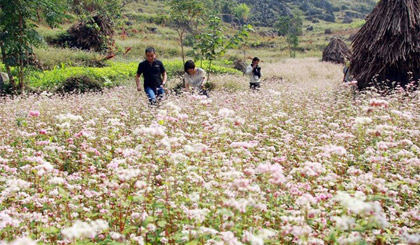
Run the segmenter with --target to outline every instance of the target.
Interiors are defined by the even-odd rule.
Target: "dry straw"
[[[353,48],[353,54],[351,62],[351,71],[358,82],[360,90],[371,86],[380,87],[381,81],[390,80],[384,84],[388,87],[393,86],[391,82],[396,81],[403,86],[407,85],[411,81],[420,79],[420,1],[416,0],[382,0],[367,18],[367,22],[356,35],[352,44]]]

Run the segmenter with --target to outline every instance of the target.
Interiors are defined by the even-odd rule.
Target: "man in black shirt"
[[[137,72],[136,79],[137,90],[141,92],[140,78],[143,73],[144,81],[144,89],[148,97],[150,102],[152,105],[156,104],[156,97],[160,98],[163,96],[164,92],[163,86],[166,84],[167,79],[167,75],[166,71],[162,62],[156,59],[156,53],[154,48],[147,48],[145,52],[145,60],[139,64]]]

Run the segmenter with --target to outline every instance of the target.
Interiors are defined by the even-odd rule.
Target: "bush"
[[[28,81],[28,85],[35,88],[43,90],[57,90],[68,79],[74,77],[80,77],[84,76],[99,81],[107,81],[112,83],[112,86],[118,86],[120,82],[129,78],[134,78],[137,70],[138,62],[125,63],[119,62],[107,62],[108,66],[100,68],[98,67],[67,67],[64,65],[60,67],[56,67],[52,70],[46,71],[34,71],[30,73],[27,79]],[[164,64],[169,78],[174,77],[178,74],[179,76],[179,71],[183,71],[183,65],[182,61],[176,60],[174,61],[165,61]],[[212,73],[221,74],[221,73],[232,74],[240,74],[240,72],[232,68],[216,65],[212,65]],[[206,61],[202,61],[202,68],[207,69],[209,63]]]
[[[56,91],[60,93],[69,93],[74,92],[79,93],[94,92],[98,92],[102,91],[103,86],[102,82],[94,78],[87,76],[82,75],[84,76],[79,76],[71,77],[67,78],[58,88]]]

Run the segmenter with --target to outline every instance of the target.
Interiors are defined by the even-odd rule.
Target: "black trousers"
[[[260,88],[260,83],[250,83],[250,89],[254,89],[253,90]]]

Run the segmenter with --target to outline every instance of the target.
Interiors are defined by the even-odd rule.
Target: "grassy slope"
[[[160,18],[168,14],[168,8],[163,1],[138,1],[125,6],[123,24],[116,29],[116,42],[122,52],[127,48],[133,48],[128,55],[128,58],[138,60],[142,55],[144,49],[149,46],[153,46],[158,50],[161,58],[171,58],[180,56],[180,50],[176,32],[163,24],[159,25],[152,22],[159,22]],[[314,26],[314,31],[310,32],[305,31],[305,35],[301,39],[301,46],[304,52],[297,55],[305,57],[319,57],[323,49],[327,44],[329,39],[333,36],[339,36],[346,39],[353,33],[363,24],[363,20],[356,19],[352,24],[342,24],[342,19],[338,13],[337,23],[332,23],[322,22],[314,24],[307,21],[304,24],[304,30],[309,26]],[[284,38],[278,37],[262,36],[257,33],[268,30],[268,28],[256,28],[258,32],[252,34],[248,44],[247,53],[257,53],[268,60],[276,59],[288,56],[287,47]],[[84,64],[86,59],[95,58],[93,54],[70,52],[65,50],[61,51],[50,47],[49,50],[37,51],[40,56],[41,60],[45,60],[50,67],[61,60],[65,63],[76,64]],[[53,30],[43,27],[38,28],[44,36],[53,36],[69,27],[68,23],[60,29]],[[243,54],[242,50],[229,52],[229,55],[241,57]],[[342,0],[336,0],[332,2],[337,6],[341,6],[345,2],[349,2]],[[324,35],[325,29],[333,29],[333,35]],[[152,33],[149,29],[156,26],[158,32]],[[271,43],[274,43],[275,48],[270,48],[266,46]],[[251,48],[259,43],[262,48]],[[123,27],[126,32],[126,36],[123,35]],[[125,25],[129,21],[133,25]],[[227,32],[231,33],[232,30],[228,29]]]
[[[127,68],[142,59],[144,49],[149,46],[156,47],[160,58],[169,62],[180,60],[180,51],[176,31],[162,24],[158,24],[161,17],[167,15],[168,8],[162,1],[138,1],[125,6],[124,18],[116,29],[115,40],[121,52],[112,63]],[[69,66],[89,67],[97,65],[104,56],[97,53],[50,47],[35,49],[36,53],[46,68],[51,69],[64,66],[63,70],[57,69],[51,72],[30,74],[30,83],[37,88],[56,86],[59,80],[71,75],[90,74],[98,79],[104,77],[114,80],[133,75],[131,73],[122,77],[114,72],[113,68],[95,69],[87,69],[77,68],[69,70]],[[365,21],[356,19],[352,24],[341,24],[342,20],[339,16],[336,23],[321,22],[315,24],[308,21],[304,21],[304,34],[301,38],[300,46],[301,50],[296,56],[301,57],[321,57],[323,51],[332,36],[337,36],[342,38],[350,44],[348,40],[349,36],[357,31]],[[245,46],[238,50],[230,50],[224,58],[232,60],[249,56],[260,56],[266,63],[277,62],[289,56],[286,42],[284,37],[266,36],[261,34],[269,32],[270,28],[256,27]],[[72,23],[67,23],[56,29],[41,26],[37,29],[45,38],[53,37],[66,30]],[[132,48],[127,56],[123,56],[122,52],[128,48]],[[230,27],[226,26],[226,34],[236,31]],[[326,29],[330,29],[334,32],[330,36],[324,33]],[[314,31],[305,31],[308,26],[314,26]],[[218,61],[218,65],[225,66],[229,63]],[[340,5],[343,0],[339,0],[334,3]],[[157,28],[157,32],[152,32],[150,28]],[[122,35],[124,29],[127,35]],[[187,52],[192,48],[186,47]],[[110,75],[103,74],[108,71]],[[41,84],[44,79],[46,84]]]

